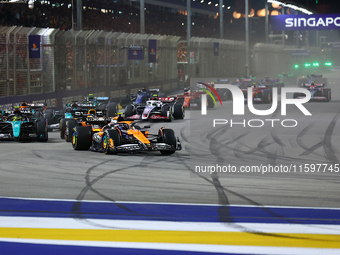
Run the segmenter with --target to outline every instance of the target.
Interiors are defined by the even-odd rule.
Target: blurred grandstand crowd
[[[72,9],[70,4],[62,4],[58,3],[52,4],[42,4],[39,2],[35,2],[34,8],[30,9],[27,4],[0,4],[0,26],[6,26],[43,27],[58,28],[61,30],[67,30],[72,29]],[[84,5],[83,16],[83,25],[82,30],[101,30],[115,32],[140,33],[140,16],[139,4],[132,5],[119,3],[114,3],[114,1],[103,1],[100,6]],[[187,17],[183,11],[152,5],[146,4],[145,19],[145,32],[148,34],[175,35],[186,39],[186,27]],[[219,20],[217,16],[193,13],[192,20],[191,36],[196,37],[219,38]],[[230,14],[224,14],[224,38],[234,40],[244,40],[244,20],[233,20]],[[74,8],[74,19],[76,22],[76,8]]]

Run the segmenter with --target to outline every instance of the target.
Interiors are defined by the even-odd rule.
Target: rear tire
[[[123,107],[127,106],[130,102],[130,96],[128,95],[123,95],[120,101],[120,105]]]
[[[162,132],[162,141],[167,144],[170,145],[171,145],[175,148],[177,143],[174,131],[171,129],[163,129]],[[166,155],[170,155],[174,153],[175,153],[176,150],[175,149],[173,150],[160,150],[161,154]]]
[[[92,143],[91,131],[89,127],[79,126],[75,126],[72,131],[72,134],[69,136],[72,137],[72,146],[74,150],[88,150],[90,147]]]
[[[49,125],[53,124],[53,113],[51,112],[46,112],[46,110],[43,116],[44,119],[47,119],[48,126]],[[53,131],[53,129],[49,129],[48,127],[48,131]]]
[[[60,137],[61,139],[65,139],[66,122],[67,119],[63,118],[62,118],[60,121],[59,129],[60,133]]]
[[[118,111],[118,106],[116,102],[112,102],[108,104],[107,107],[107,117],[115,117],[117,115]]]
[[[331,101],[331,90],[329,89],[324,89],[323,94],[325,96],[326,100],[324,101],[329,102]]]
[[[293,96],[294,99],[298,98],[300,95],[299,93],[294,93]]]
[[[185,114],[185,110],[182,104],[176,103],[173,108],[174,108],[174,112],[173,115],[175,119],[184,119]]]
[[[171,106],[169,105],[163,105],[161,109],[161,115],[164,117],[168,117],[168,111],[169,113],[169,119],[167,119],[164,121],[171,122],[172,120],[172,115]]]
[[[134,115],[133,105],[129,104],[131,105],[127,105],[125,108],[125,117],[130,117]]]
[[[271,103],[272,101],[272,95],[271,90],[267,90],[266,91],[265,90],[263,94],[262,101],[265,103]]]
[[[207,94],[207,107],[210,108],[214,108],[215,104],[214,105],[214,100],[209,96]]]
[[[67,142],[71,142],[72,138],[72,134],[73,130],[74,127],[78,126],[78,124],[77,120],[73,119],[68,119],[66,120],[65,137],[65,141]]]
[[[105,154],[117,154],[117,151],[115,147],[119,146],[121,143],[121,139],[120,135],[118,131],[114,129],[109,129],[111,130],[106,130],[104,134],[102,143],[103,149]],[[110,145],[110,139],[114,140],[113,141],[114,148],[111,148]]]

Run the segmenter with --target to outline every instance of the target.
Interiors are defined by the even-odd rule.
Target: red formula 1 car
[[[212,92],[211,91],[206,85],[210,86],[209,84],[197,83],[194,87],[186,88],[185,87],[183,95],[177,95],[177,101],[182,102],[184,107],[187,108],[200,108],[201,106],[201,98],[202,94],[206,94],[207,92],[206,91]],[[207,100],[207,107],[210,108],[214,108],[215,104],[214,103],[214,99],[208,95]]]
[[[257,84],[255,83],[251,86],[252,88],[252,98],[254,103],[271,103],[272,101],[272,87],[268,85]],[[248,86],[246,85],[241,85],[239,88],[241,89],[244,95],[244,102],[247,103],[249,95],[248,94]]]

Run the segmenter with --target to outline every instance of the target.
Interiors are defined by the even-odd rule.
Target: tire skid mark
[[[268,146],[272,145],[274,143],[270,143],[268,142],[269,138],[267,137],[265,137],[258,143],[257,148],[257,149],[263,153],[267,158],[267,163],[272,165],[276,165],[277,154],[277,150],[275,153],[276,154],[268,152],[265,148]]]
[[[39,154],[38,154],[36,150],[32,150],[32,154],[41,159],[43,159],[43,157]]]
[[[90,190],[101,197],[106,200],[114,203],[118,207],[124,210],[137,216],[142,216],[151,217],[157,220],[159,219],[159,215],[149,215],[139,214],[138,212],[131,210],[127,207],[118,203],[111,198],[99,192],[93,188],[93,184],[94,184],[108,175],[135,167],[141,167],[140,164],[133,165],[118,169],[107,172],[101,175],[90,181],[90,175],[93,169],[94,169],[101,165],[114,161],[116,159],[111,159],[102,162],[91,167],[87,170],[85,180],[86,178],[86,186],[75,199],[79,200],[73,204],[72,208],[72,212],[77,216],[73,218],[76,220],[80,220],[94,226],[98,226],[113,229],[117,229],[117,228],[92,222],[91,220],[86,218],[82,217],[81,208],[81,202],[84,198],[85,194]],[[142,161],[148,159],[148,157],[144,157]],[[127,229],[137,229],[135,228],[124,228]],[[156,161],[156,157],[155,158]]]
[[[182,161],[184,166],[191,172],[203,179],[214,186],[216,190],[218,195],[218,199],[221,206],[218,210],[219,215],[219,219],[222,223],[226,223],[230,227],[237,229],[246,233],[263,236],[267,236],[283,238],[301,240],[313,240],[318,241],[320,239],[295,237],[277,234],[263,232],[247,228],[234,222],[233,218],[230,213],[229,206],[229,202],[227,196],[224,192],[228,192],[248,202],[253,205],[259,206],[261,209],[275,217],[279,218],[284,219],[288,222],[294,224],[301,224],[294,221],[290,219],[286,219],[286,218],[273,212],[269,209],[258,203],[250,199],[245,196],[226,188],[220,184],[217,174],[211,176],[212,180],[208,179],[208,178],[201,175],[190,168],[185,160],[184,161],[178,153],[177,158]]]
[[[299,155],[300,156],[307,156],[312,153],[319,148],[324,146],[324,142],[322,141],[309,148]]]
[[[129,212],[133,212],[131,210],[124,206],[117,203],[112,199],[100,193],[93,188],[93,184],[95,183],[109,174],[125,170],[132,166],[130,166],[119,169],[118,169],[107,172],[97,177],[93,180],[91,182],[90,177],[91,171],[98,167],[107,163],[114,161],[116,159],[110,159],[105,161],[104,161],[93,166],[88,169],[85,176],[86,184],[86,185],[80,193],[76,198],[77,202],[75,202],[72,208],[72,211],[78,214],[80,213],[81,201],[84,197],[87,192],[87,191],[91,190],[93,192],[97,194],[105,199],[115,203],[118,207]]]
[[[303,138],[306,133],[312,128],[314,124],[311,124],[307,126],[297,135],[297,139],[296,140],[299,146],[306,151],[308,151],[311,149],[307,147],[303,142]],[[314,154],[322,158],[325,156],[321,154],[313,151]],[[312,153],[311,151],[309,154]],[[312,146],[313,147],[316,145]]]
[[[273,131],[275,130],[273,129],[271,129],[270,133],[272,138],[274,141],[275,142],[279,145],[283,147],[285,147],[286,146],[279,137],[277,133]],[[271,119],[274,119],[278,114],[280,110],[278,109],[281,109],[281,101],[279,101],[277,105],[277,107],[273,114],[271,115]]]
[[[325,133],[323,146],[326,154],[326,156],[329,162],[334,164],[337,163],[338,163],[338,159],[336,155],[335,154],[332,144],[331,138],[336,124],[340,116],[340,112],[338,112],[334,117],[332,120]]]
[[[187,137],[184,133],[185,130],[187,130],[187,127],[183,127],[180,131],[180,135],[183,140],[188,143],[190,143],[189,138],[190,137]]]

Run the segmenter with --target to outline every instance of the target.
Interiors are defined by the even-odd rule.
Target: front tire
[[[121,144],[121,139],[120,135],[118,131],[114,129],[108,129],[110,130],[106,130],[103,136],[102,146],[105,154],[117,154],[117,149],[115,148]],[[111,140],[112,138],[112,142]],[[112,147],[113,145],[113,149]]]
[[[78,126],[78,124],[77,120],[73,119],[68,119],[66,120],[65,137],[65,141],[67,142],[71,142],[72,138],[72,134],[73,130],[74,127]]]
[[[36,133],[38,137],[39,138],[37,138],[39,142],[47,142],[48,140],[48,133],[46,124],[46,120],[44,119],[38,119],[36,122]]]
[[[169,145],[173,146],[173,148],[176,148],[177,140],[176,142],[176,137],[174,131],[171,129],[163,129],[162,132],[161,138],[162,142],[163,142]],[[170,155],[174,153],[175,153],[175,149],[171,150],[160,150],[161,154],[166,155]]]
[[[72,131],[71,138],[72,136],[72,146],[74,150],[88,150],[90,147],[92,142],[91,131],[89,127],[79,126],[75,126]]]

